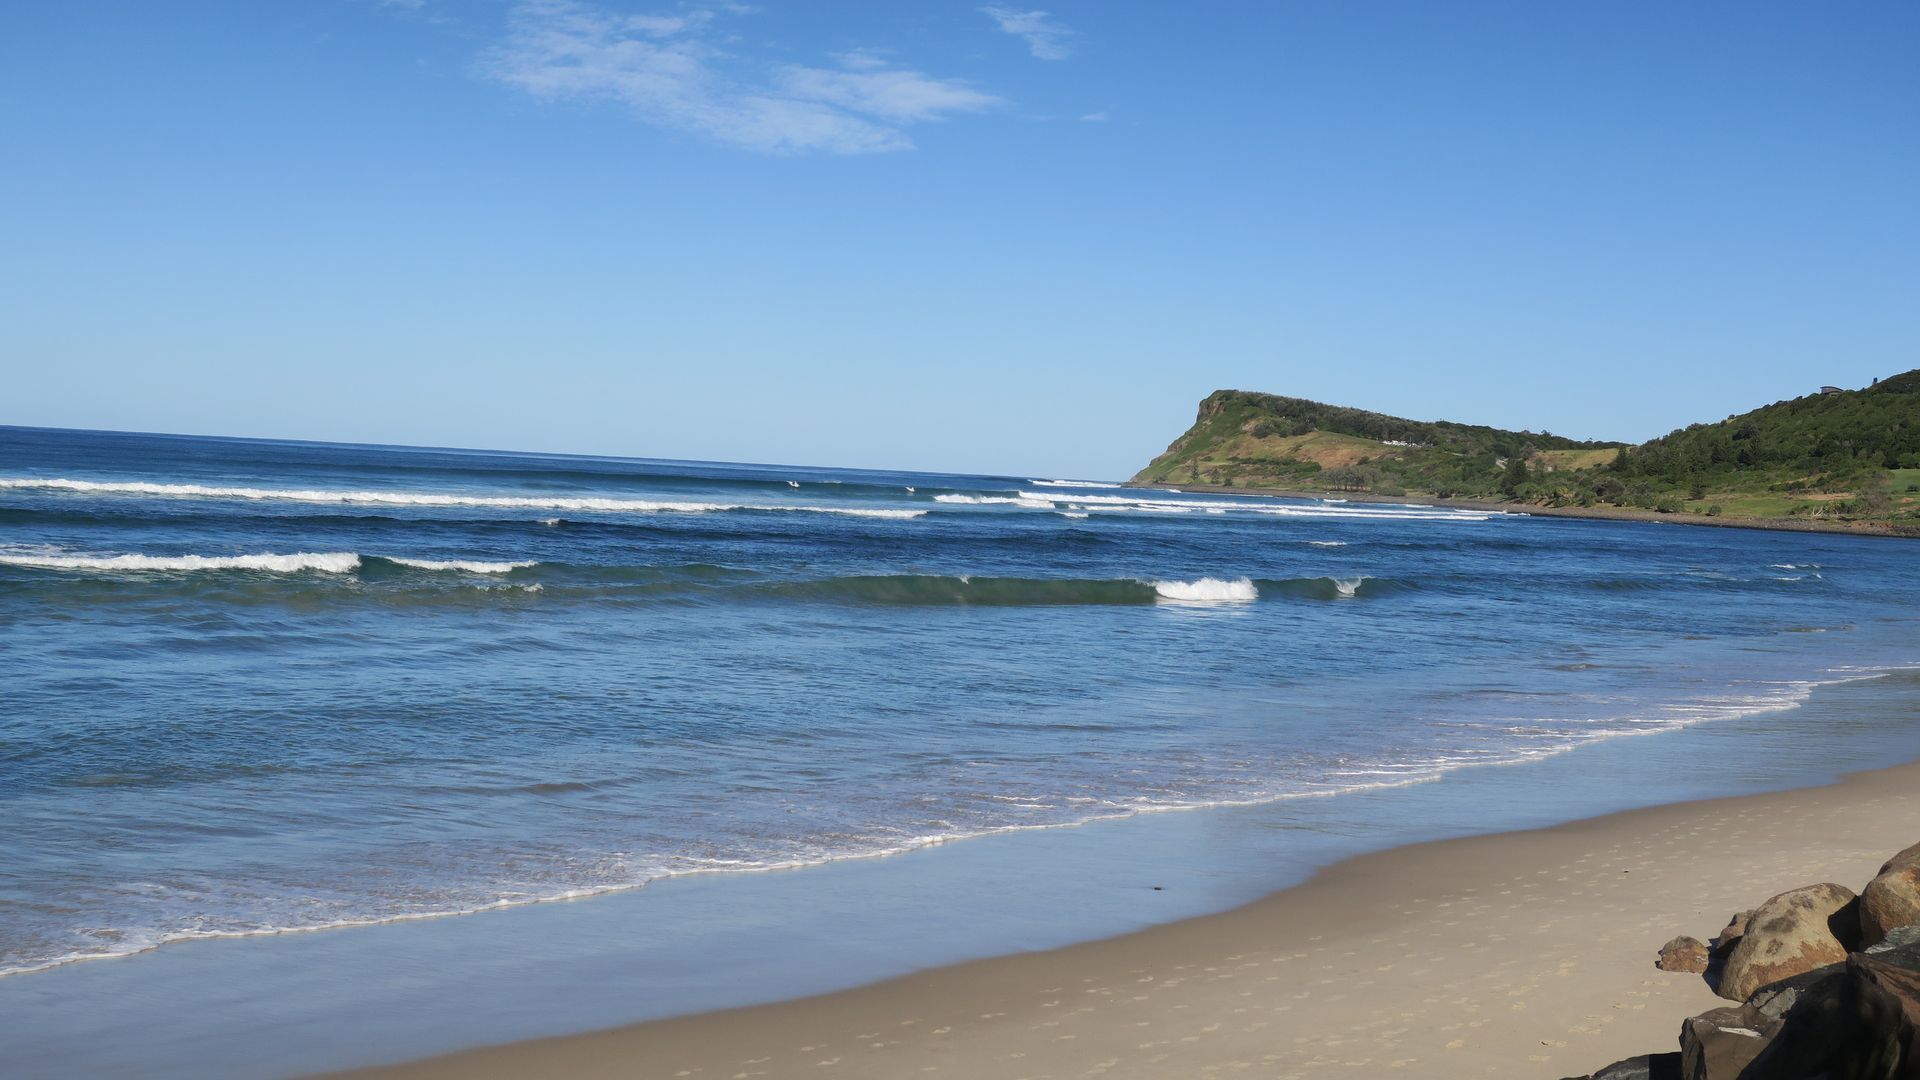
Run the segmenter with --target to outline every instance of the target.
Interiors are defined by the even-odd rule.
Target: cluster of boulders
[[[1828,882],[1780,893],[1750,911],[1738,913],[1710,944],[1678,936],[1661,949],[1657,965],[1663,970],[1702,973],[1719,995],[1738,1003],[1686,1019],[1681,1028],[1679,1052],[1648,1055],[1617,1062],[1584,1080],[1920,1080],[1920,843],[1890,859],[1860,894]]]

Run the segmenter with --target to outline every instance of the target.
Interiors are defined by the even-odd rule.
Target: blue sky
[[[289,0],[272,4],[12,2],[0,10],[0,368],[0,422],[839,465],[1125,476],[1186,427],[1198,398],[1221,386],[1293,394],[1406,414],[1635,440],[1832,383],[1855,385],[1920,364],[1920,6],[1909,3],[1091,3],[620,3]]]

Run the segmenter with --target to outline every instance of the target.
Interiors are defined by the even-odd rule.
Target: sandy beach
[[[1698,976],[1660,972],[1652,964],[1660,944],[1679,933],[1708,938],[1735,912],[1791,887],[1828,879],[1858,889],[1888,855],[1920,838],[1920,763],[1852,776],[1833,786],[1654,807],[1545,829],[1423,844],[1350,859],[1303,884],[1237,910],[1082,945],[943,968],[832,995],[480,1050],[345,1075],[411,1080],[445,1077],[902,1077],[926,1075],[997,1078],[1264,1076],[1273,1078],[1409,1074],[1548,1079],[1582,1073],[1632,1053],[1673,1049],[1681,1017],[1723,1004]]]

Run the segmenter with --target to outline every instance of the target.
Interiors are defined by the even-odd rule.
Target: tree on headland
[[[1515,497],[1521,487],[1530,481],[1530,473],[1523,457],[1515,456],[1508,463],[1503,473],[1500,483],[1500,491],[1510,498]]]

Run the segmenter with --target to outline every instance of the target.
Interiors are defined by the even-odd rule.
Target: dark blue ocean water
[[[1524,763],[1594,742],[1794,708],[1816,686],[1920,662],[1920,547],[1877,539],[1463,513],[1424,507],[1144,492],[1044,477],[978,477],[0,428],[0,971],[18,974],[175,941],[446,915],[640,885],[667,875],[788,866],[1143,812],[1353,794],[1478,766]]]

